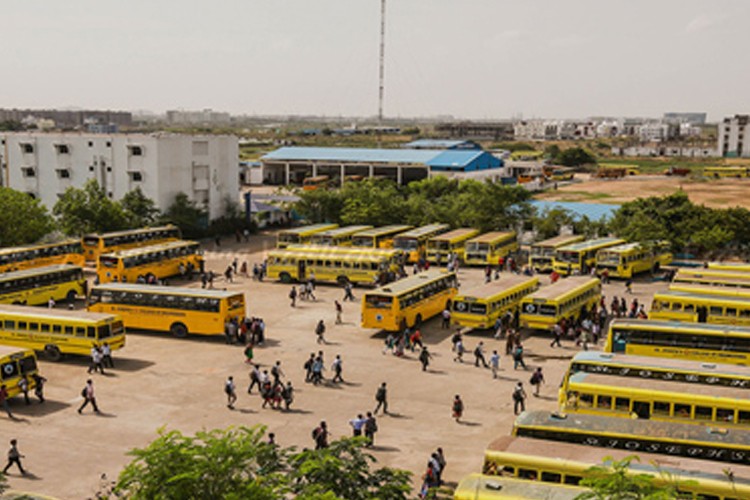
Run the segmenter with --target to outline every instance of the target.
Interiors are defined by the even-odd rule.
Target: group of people
[[[433,488],[439,488],[443,483],[442,477],[447,464],[442,447],[438,447],[436,451],[432,453],[428,461],[425,473],[422,476],[423,483],[420,489],[419,496],[422,499],[427,498]]]
[[[105,374],[104,369],[105,367],[110,368],[114,368],[114,364],[112,356],[111,348],[107,342],[105,342],[100,346],[95,343],[91,350],[91,362],[87,371],[90,375],[93,371],[95,374],[98,370],[103,376]]]

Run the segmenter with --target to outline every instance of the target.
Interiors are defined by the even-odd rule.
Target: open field
[[[246,395],[249,367],[243,363],[242,347],[225,345],[223,338],[195,338],[180,340],[165,335],[138,333],[129,335],[125,349],[115,353],[115,367],[108,376],[94,375],[97,397],[103,415],[97,417],[87,408],[82,415],[76,414],[89,360],[81,358],[58,363],[40,362],[42,373],[48,378],[47,403],[26,406],[17,398],[11,402],[19,422],[0,415],[0,444],[15,436],[32,476],[22,477],[13,472],[8,481],[14,489],[41,492],[64,499],[92,498],[103,474],[113,479],[128,461],[127,450],[148,444],[161,426],[186,432],[235,425],[266,424],[282,445],[311,446],[310,430],[324,418],[335,437],[351,434],[347,422],[358,413],[374,409],[374,391],[382,381],[388,382],[391,416],[380,416],[375,453],[381,463],[401,467],[420,475],[429,455],[438,445],[444,448],[448,462],[445,480],[456,483],[463,475],[480,470],[483,450],[491,440],[510,431],[513,422],[511,390],[518,379],[528,388],[530,372],[512,370],[512,362],[503,355],[501,378],[492,380],[489,370],[474,367],[471,352],[481,338],[489,349],[504,353],[504,341],[494,340],[486,334],[469,334],[464,341],[468,349],[464,364],[453,362],[450,347],[451,330],[443,330],[435,319],[427,323],[422,333],[434,357],[430,372],[422,372],[414,353],[401,358],[382,353],[384,334],[359,328],[360,303],[344,303],[344,325],[334,325],[334,299],[344,296],[339,287],[318,286],[316,302],[303,302],[293,310],[287,301],[288,286],[240,277],[232,285],[219,280],[216,287],[246,291],[249,314],[265,318],[269,340],[256,351],[256,358],[268,369],[277,359],[296,388],[294,411],[287,413],[261,408],[260,397]],[[547,335],[537,335],[525,341],[528,367],[543,366],[547,379],[540,398],[529,397],[528,408],[551,409],[556,407],[557,388],[568,359],[578,350],[568,341],[563,349],[550,349]],[[314,387],[304,383],[303,364],[308,355],[322,347],[328,368],[336,353],[343,355],[345,384]],[[235,255],[250,263],[262,260],[263,248],[269,248],[273,240],[261,234],[249,245],[223,245],[219,251],[208,251],[208,268],[221,272]],[[238,383],[239,400],[235,411],[226,408],[222,382],[231,374]],[[466,405],[465,422],[459,425],[451,419],[451,400],[460,393]],[[328,345],[315,344],[314,325],[321,317],[328,324]],[[482,281],[482,270],[466,269],[459,274],[464,287]],[[636,284],[634,296],[647,303],[652,291],[664,284]],[[623,283],[605,285],[605,295],[623,295]]]
[[[669,195],[681,189],[687,193],[692,202],[715,208],[725,208],[735,206],[750,208],[750,178],[712,180],[689,177],[673,177],[657,175],[641,175],[631,176],[620,179],[596,179],[584,174],[576,174],[576,178],[582,181],[560,186],[557,190],[549,190],[534,197],[547,200],[607,203],[617,204],[643,197]]]

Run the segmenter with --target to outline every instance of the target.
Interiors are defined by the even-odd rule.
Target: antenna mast
[[[386,4],[386,0],[381,0],[381,21],[379,67],[379,96],[378,119],[378,147],[381,148],[381,136],[383,124],[383,111],[384,89],[384,66],[385,44],[385,24]]]

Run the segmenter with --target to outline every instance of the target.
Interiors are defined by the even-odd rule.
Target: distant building
[[[749,132],[748,125],[750,122],[750,115],[736,115],[733,117],[726,117],[718,126],[718,150],[723,157],[750,157],[750,146],[745,135]]]
[[[179,192],[185,193],[188,198],[207,210],[211,220],[224,214],[224,199],[237,200],[239,191],[238,148],[237,137],[224,135],[131,134],[44,133],[0,133],[0,172],[3,185],[29,194],[41,200],[44,205],[51,209],[68,186],[80,188],[90,179],[95,179],[106,191],[110,198],[119,200],[128,192],[138,187],[163,210],[170,206]]]
[[[690,112],[686,113],[676,112],[669,112],[663,114],[663,121],[669,123],[680,124],[703,125],[706,123],[707,113],[698,113]]]
[[[474,141],[464,140],[429,139],[420,139],[404,144],[402,147],[406,149],[432,149],[437,150],[441,149],[448,150],[482,150],[481,146]]]
[[[513,140],[514,136],[514,125],[511,121],[504,122],[450,122],[438,123],[435,127],[436,133],[447,137],[456,138],[498,140]]]
[[[641,125],[638,130],[638,135],[641,141],[646,142],[663,142],[671,140],[677,137],[680,128],[675,124],[671,123],[654,122]]]
[[[102,110],[43,110],[21,109],[0,109],[0,121],[13,121],[22,122],[29,119],[34,120],[42,119],[47,120],[52,120],[57,128],[65,129],[82,128],[90,123],[107,124],[113,124],[122,127],[132,126],[133,122],[132,115],[130,112]]]
[[[659,145],[657,146],[612,147],[611,151],[613,155],[629,157],[644,157],[648,156],[655,157],[671,157],[694,158],[711,158],[720,156],[718,152],[715,148],[698,147],[688,146],[684,147],[680,146],[673,146]]]
[[[217,125],[228,124],[232,121],[229,113],[221,112],[217,112],[210,109],[205,109],[199,111],[171,110],[166,112],[167,123],[175,125]]]

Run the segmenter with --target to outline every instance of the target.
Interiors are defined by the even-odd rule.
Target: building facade
[[[750,115],[736,115],[733,117],[727,117],[718,125],[718,150],[722,157],[750,157],[750,145],[745,137],[750,123]]]
[[[237,202],[239,190],[238,159],[238,137],[228,135],[126,134],[42,133],[0,133],[0,170],[3,185],[29,194],[41,200],[50,210],[68,187],[82,188],[89,179],[95,179],[105,190],[110,198],[120,200],[127,192],[138,188],[162,210],[170,206],[179,192],[185,193],[188,198],[207,210],[211,220],[220,216],[224,213],[225,198]]]

